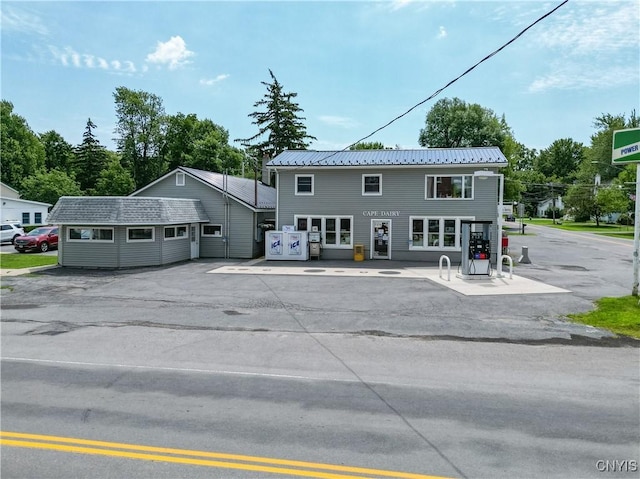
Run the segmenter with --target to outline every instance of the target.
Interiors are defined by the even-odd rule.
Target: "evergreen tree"
[[[265,155],[272,158],[286,149],[306,149],[309,145],[308,141],[318,139],[307,134],[306,127],[302,121],[304,117],[297,116],[303,111],[293,100],[298,93],[285,92],[273,73],[270,69],[271,83],[260,82],[267,87],[267,92],[262,99],[254,103],[254,108],[264,108],[264,111],[256,111],[248,115],[255,120],[251,122],[259,127],[258,134],[246,139],[236,139],[245,147],[258,153],[258,157]]]
[[[77,180],[82,190],[86,192],[91,192],[95,187],[96,183],[101,171],[105,168],[107,157],[106,148],[100,144],[93,132],[96,126],[89,117],[86,125],[82,143],[76,149],[75,172]]]

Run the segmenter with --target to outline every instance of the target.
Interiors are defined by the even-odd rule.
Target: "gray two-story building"
[[[294,226],[296,230],[321,232],[322,259],[352,259],[356,245],[364,246],[364,258],[418,261],[437,261],[444,253],[454,258],[460,255],[462,221],[492,222],[491,236],[492,261],[496,263],[498,251],[498,208],[503,178],[498,172],[499,168],[507,166],[507,160],[498,147],[441,149],[319,151],[303,150],[287,150],[269,161],[266,166],[276,177],[277,203],[276,229],[287,225]]]

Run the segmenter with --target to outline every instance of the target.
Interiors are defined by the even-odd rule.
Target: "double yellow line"
[[[98,455],[141,460],[156,461],[228,469],[232,469],[307,477],[330,479],[378,478],[419,479],[446,479],[441,477],[402,472],[336,465],[252,456],[149,446],[82,439],[4,431],[0,431],[0,445],[4,446],[50,450],[71,453]]]

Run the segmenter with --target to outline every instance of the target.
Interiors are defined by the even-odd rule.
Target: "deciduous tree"
[[[29,200],[55,204],[61,196],[81,196],[83,193],[78,183],[73,178],[63,171],[56,169],[47,172],[41,171],[24,179],[21,184],[21,189],[22,197]]]

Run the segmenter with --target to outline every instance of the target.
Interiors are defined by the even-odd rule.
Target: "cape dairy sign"
[[[613,132],[612,164],[625,164],[629,163],[640,162],[640,128],[618,130]]]

